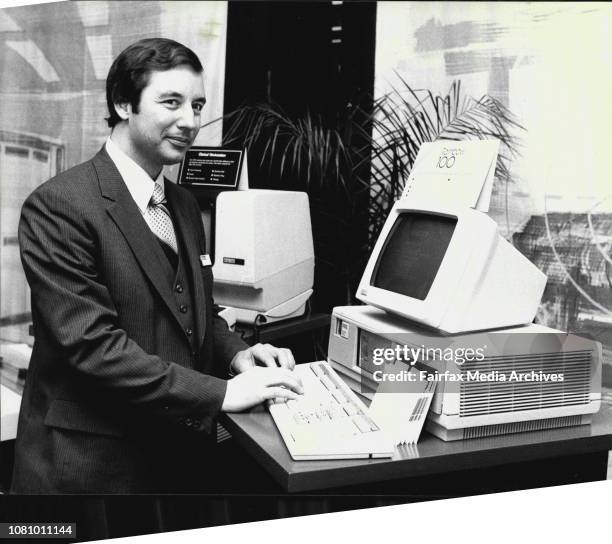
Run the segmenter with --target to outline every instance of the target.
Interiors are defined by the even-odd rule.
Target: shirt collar
[[[152,196],[155,182],[161,186],[162,190],[165,189],[163,175],[161,171],[155,181],[146,173],[146,171],[120,149],[109,137],[106,142],[105,147],[108,154],[116,166],[128,189],[131,195],[141,212],[145,212]]]

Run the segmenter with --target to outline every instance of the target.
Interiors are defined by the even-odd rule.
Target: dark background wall
[[[373,93],[376,16],[376,5],[371,2],[348,2],[335,6],[330,2],[229,2],[225,89],[225,111],[229,112],[244,103],[263,101],[274,101],[282,105],[288,113],[299,115],[307,110],[319,112],[332,123],[347,103],[353,100],[364,100]],[[332,27],[342,27],[334,32]]]
[[[346,113],[358,106],[365,112],[371,111],[374,82],[376,4],[371,2],[345,2],[336,6],[330,2],[229,2],[224,111],[227,115],[238,107],[265,102],[278,104],[289,116],[296,118],[309,113],[320,118],[326,127],[344,130]],[[367,212],[369,195],[367,189],[356,195],[348,195],[327,180],[319,185],[302,186],[296,179],[271,177],[266,170],[258,167],[261,150],[249,149],[250,187],[305,190],[309,193],[315,246],[315,293],[312,300],[315,309],[328,312],[333,305],[349,303],[355,291],[358,272],[365,264],[368,225]],[[369,169],[369,163],[363,163],[362,168]]]

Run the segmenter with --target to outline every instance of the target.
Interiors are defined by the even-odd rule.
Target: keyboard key
[[[336,387],[334,383],[330,380],[328,376],[323,376],[319,378],[321,382],[328,390],[332,391],[336,389]]]
[[[367,420],[361,415],[355,415],[352,419],[353,422],[362,433],[370,432],[371,430],[370,426]]]
[[[344,393],[338,389],[334,389],[331,393],[334,398],[338,403],[343,404],[347,402],[348,400]]]
[[[325,374],[323,369],[320,365],[316,363],[312,363],[310,366],[311,369],[318,378],[322,378]]]
[[[296,424],[301,425],[305,423],[307,423],[307,419],[300,413],[294,415],[294,420]]]
[[[341,414],[336,406],[329,406],[327,409],[326,413],[329,419],[333,421],[345,416]]]
[[[368,419],[368,423],[369,421],[371,431],[373,432],[378,431],[380,430],[378,426],[369,418]]]
[[[338,375],[334,373],[332,375],[330,372],[329,376],[330,378],[334,383],[338,389],[344,389],[347,387],[346,386],[342,380]]]
[[[349,417],[360,413],[360,410],[355,405],[351,403],[347,403],[347,404],[343,406],[343,409]]]

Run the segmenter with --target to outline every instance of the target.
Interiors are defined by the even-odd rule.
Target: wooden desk
[[[240,444],[263,466],[284,492],[346,493],[407,494],[421,496],[420,500],[544,486],[606,479],[608,451],[612,449],[612,407],[604,406],[595,416],[593,424],[561,429],[451,442],[445,442],[424,431],[418,445],[397,447],[393,459],[324,461],[293,461],[290,456],[272,419],[262,406],[247,413],[225,415],[223,424]]]

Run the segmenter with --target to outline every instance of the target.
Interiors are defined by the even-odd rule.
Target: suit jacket
[[[184,329],[172,285],[162,270],[168,259],[147,225],[110,157],[102,149],[94,158],[55,177],[33,191],[23,206],[19,229],[22,262],[31,290],[35,341],[21,408],[15,451],[13,493],[111,493],[203,491],[212,472],[218,471],[207,454],[215,439],[216,419],[225,394],[228,364],[236,353],[246,346],[216,314],[213,307],[211,266],[203,267],[198,257],[205,252],[205,240],[198,204],[186,190],[166,182],[166,196],[183,249],[183,256],[193,296],[193,331]]]

